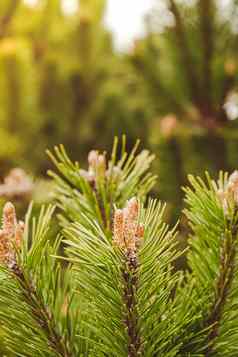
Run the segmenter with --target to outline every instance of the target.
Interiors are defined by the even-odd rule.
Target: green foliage
[[[85,299],[92,302],[90,313],[94,318],[91,324],[87,326],[92,335],[97,348],[97,355],[127,356],[128,332],[123,323],[126,314],[125,309],[123,277],[125,258],[121,252],[116,250],[112,245],[112,237],[107,238],[97,223],[89,220],[90,228],[85,230],[85,225],[76,223],[65,230],[67,249],[68,256],[74,267],[78,289]],[[171,342],[185,322],[182,315],[175,323],[174,319],[175,309],[171,301],[171,293],[178,278],[176,274],[172,274],[172,263],[176,257],[176,243],[174,232],[169,230],[166,224],[162,223],[163,208],[155,201],[150,201],[147,210],[142,209],[140,222],[145,224],[146,228],[143,245],[138,253],[139,265],[138,272],[138,283],[136,299],[136,312],[139,316],[137,323],[142,345],[141,349],[144,356],[160,355],[174,356],[177,349]]]
[[[29,138],[34,136],[35,130],[39,130],[41,126],[41,122],[37,105],[36,88],[36,76],[35,69],[33,65],[32,53],[27,42],[19,38],[17,39],[6,38],[0,42],[0,86],[2,95],[0,96],[1,106],[1,130],[0,134],[1,138],[0,159],[3,165],[8,155],[13,157],[18,154],[23,154],[26,150],[24,138]],[[24,77],[20,76],[20,72],[26,73]],[[28,111],[28,116],[24,116]]]
[[[165,206],[154,199],[145,199],[154,177],[148,173],[151,155],[143,152],[136,155],[134,149],[129,156],[125,154],[125,142],[123,138],[122,153],[117,159],[117,138],[107,165],[105,155],[94,151],[89,154],[89,171],[83,170],[69,159],[63,147],[56,147],[54,156],[50,154],[61,175],[51,173],[55,181],[58,207],[61,211],[62,237],[49,235],[49,229],[54,207],[42,208],[38,219],[32,218],[31,208],[26,217],[23,242],[19,248],[17,238],[13,245],[3,245],[7,230],[12,232],[12,224],[17,224],[5,214],[0,239],[1,278],[0,283],[0,322],[7,356],[59,356],[66,357],[99,356],[146,356],[185,357],[236,356],[238,327],[237,305],[238,283],[237,279],[238,197],[238,173],[234,172],[231,176],[221,173],[217,183],[207,175],[206,182],[199,177],[189,176],[190,187],[185,188],[186,213],[191,231],[186,251],[188,270],[176,272],[175,265],[178,257],[185,253],[178,250],[177,226],[171,228],[164,221]],[[121,175],[113,186],[110,173],[121,167]],[[111,210],[104,223],[101,214],[108,206]],[[139,196],[131,199],[131,195]]]
[[[62,0],[40,0],[36,6],[27,6],[23,0],[4,1],[0,8],[0,102],[1,106],[0,113],[1,128],[0,133],[0,157],[2,170],[8,170],[14,165],[21,165],[35,173],[44,174],[48,165],[44,153],[45,149],[56,143],[63,143],[69,150],[73,158],[82,160],[88,150],[97,143],[100,147],[111,146],[111,136],[123,134],[126,129],[130,143],[139,136],[145,139],[146,127],[145,119],[150,111],[146,109],[146,102],[143,98],[143,91],[125,58],[117,53],[113,47],[111,35],[103,23],[106,5],[106,0],[81,1],[77,11],[70,15],[62,11]],[[133,96],[135,84],[139,95]],[[81,146],[80,151],[75,148]]]
[[[212,174],[216,174],[220,170],[234,170],[236,166],[235,156],[237,149],[237,121],[233,120],[225,108],[231,97],[237,90],[237,34],[234,30],[237,12],[237,0],[232,0],[225,3],[219,0],[199,0],[193,1],[165,0],[156,6],[148,21],[148,35],[143,39],[139,40],[129,56],[130,61],[146,90],[152,112],[149,128],[149,139],[153,150],[161,156],[158,165],[159,177],[161,184],[158,188],[162,196],[174,206],[177,216],[182,203],[180,187],[188,183],[186,178],[189,173],[200,175],[207,170]],[[177,172],[177,180],[175,184],[172,172]],[[171,126],[171,116],[176,118]]]
[[[80,169],[78,162],[74,163],[69,159],[63,146],[55,147],[55,155],[48,153],[61,175],[57,175],[51,171],[48,173],[54,178],[56,185],[56,196],[59,205],[69,219],[72,220],[84,221],[84,217],[85,211],[93,220],[96,216],[100,224],[108,230],[112,227],[113,206],[123,207],[129,197],[136,195],[139,199],[144,199],[153,186],[156,180],[156,176],[149,171],[150,165],[154,158],[147,150],[143,150],[138,154],[136,154],[139,144],[138,140],[129,155],[126,150],[126,141],[125,136],[122,136],[121,151],[119,153],[118,143],[118,139],[115,137],[112,153],[107,163],[104,163],[105,167],[96,168],[95,177],[92,182],[88,180],[89,173]],[[103,153],[104,160],[106,160],[106,153]]]
[[[76,308],[73,313],[69,310],[68,306],[74,305],[74,293],[72,280],[69,275],[68,270],[62,269],[57,259],[52,256],[57,253],[60,241],[58,237],[53,243],[49,241],[49,225],[53,211],[52,206],[46,209],[42,208],[41,212],[38,219],[30,221],[30,211],[26,218],[26,224],[24,236],[24,242],[21,253],[19,252],[18,259],[16,265],[10,270],[3,266],[1,267],[0,302],[0,314],[1,326],[7,347],[14,355],[21,356],[70,356],[73,352],[77,353],[77,348],[74,344],[74,340],[76,335],[75,328],[78,318]]]
[[[191,270],[194,281],[194,287],[196,299],[200,304],[201,313],[201,317],[193,327],[200,337],[196,340],[196,336],[190,339],[187,346],[192,346],[194,353],[203,353],[206,355],[213,355],[214,351],[219,356],[225,355],[233,357],[236,353],[237,323],[236,304],[238,288],[237,281],[237,208],[233,206],[232,198],[222,204],[218,194],[220,190],[225,191],[229,185],[226,175],[221,174],[218,183],[212,181],[207,174],[207,184],[199,178],[190,177],[192,188],[186,189],[186,200],[188,207],[186,214],[189,220],[193,235],[190,239],[189,244],[188,263]]]
[[[159,154],[158,170],[160,184],[156,189],[169,204],[172,219],[177,220],[182,202],[181,186],[185,185],[188,172],[196,175],[208,170],[213,176],[219,169],[232,170],[236,167],[237,136],[237,120],[231,121],[226,107],[237,90],[237,34],[235,30],[237,10],[237,1],[206,0],[188,1],[175,0],[157,1],[164,5],[147,17],[147,33],[136,41],[127,52],[119,52],[114,48],[112,35],[104,24],[106,0],[81,1],[75,12],[69,15],[62,10],[61,0],[39,0],[37,6],[29,6],[22,0],[6,0],[0,6],[0,159],[3,174],[15,165],[24,167],[37,174],[44,174],[49,166],[43,151],[55,144],[63,143],[73,159],[82,162],[91,146],[108,150],[112,143],[110,138],[127,132],[129,148],[138,136],[142,143]],[[168,117],[172,116],[176,119],[170,128]],[[176,181],[170,170],[177,173]]]

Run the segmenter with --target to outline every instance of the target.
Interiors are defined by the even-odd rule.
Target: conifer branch
[[[15,208],[11,203],[7,203],[3,210],[3,226],[0,232],[0,261],[1,265],[0,304],[0,320],[3,324],[2,330],[6,332],[7,348],[18,356],[24,348],[24,356],[31,357],[38,350],[37,355],[43,355],[49,357],[72,357],[77,349],[74,343],[74,328],[77,324],[77,314],[73,313],[75,320],[71,325],[72,312],[67,308],[64,312],[64,304],[67,297],[72,300],[73,292],[69,290],[68,269],[64,270],[64,276],[61,268],[51,255],[56,255],[60,240],[57,239],[52,247],[47,238],[48,224],[54,209],[50,207],[46,210],[42,209],[37,223],[33,220],[32,231],[29,226],[29,213],[26,220],[26,225],[17,222]]]
[[[3,223],[0,235],[0,320],[9,351],[18,356],[30,357],[34,356],[55,357],[142,357],[207,356],[215,355],[233,357],[237,354],[238,322],[237,302],[238,294],[238,256],[237,252],[238,220],[238,170],[229,176],[221,174],[218,183],[207,177],[207,184],[200,178],[189,177],[192,187],[186,189],[187,215],[193,234],[189,241],[188,272],[174,271],[174,262],[182,253],[177,249],[176,227],[170,230],[163,220],[164,207],[155,200],[149,200],[146,208],[141,201],[154,179],[150,174],[144,174],[148,168],[148,153],[125,155],[125,150],[117,162],[115,146],[109,164],[104,155],[92,150],[89,156],[89,170],[82,170],[77,163],[72,163],[62,147],[56,149],[56,158],[52,157],[62,176],[53,175],[56,181],[61,204],[65,213],[63,234],[64,238],[65,254],[62,258],[68,262],[67,268],[63,268],[56,257],[61,241],[58,237],[52,245],[48,237],[48,227],[54,208],[42,209],[37,220],[31,220],[28,213],[25,225],[17,220],[14,206],[8,202],[3,211]],[[101,209],[110,223],[106,228]],[[128,199],[131,192],[136,192],[140,199],[135,196]]]
[[[122,268],[123,288],[123,298],[125,305],[125,319],[124,321],[128,335],[128,357],[136,357],[141,355],[141,347],[142,349],[140,332],[138,328],[139,318],[137,306],[137,298],[139,281],[138,272],[138,264],[137,249],[144,232],[144,226],[138,224],[139,206],[136,198],[132,198],[124,209],[115,211],[114,220],[114,243],[123,250],[123,260],[124,260]]]
[[[174,31],[177,38],[177,47],[181,57],[188,84],[190,88],[192,99],[194,103],[199,110],[201,103],[199,81],[194,69],[194,64],[187,41],[185,33],[183,24],[179,10],[175,0],[169,0],[169,8],[174,16],[175,22],[175,26]]]
[[[221,174],[218,183],[212,181],[207,174],[208,186],[199,178],[189,177],[195,192],[187,188],[187,195],[186,200],[190,206],[190,210],[186,212],[195,236],[190,241],[189,263],[192,273],[191,278],[195,277],[195,289],[197,296],[197,305],[202,313],[201,317],[192,328],[201,337],[197,339],[196,334],[185,344],[183,351],[188,351],[201,352],[208,356],[224,351],[230,351],[229,356],[233,356],[234,347],[229,345],[229,339],[233,342],[237,332],[237,325],[233,311],[233,307],[238,291],[238,287],[236,278],[237,268],[237,222],[238,184],[238,172],[234,172],[228,179],[226,175]],[[228,337],[227,332],[232,324],[233,328]]]
[[[56,355],[62,357],[71,357],[73,356],[66,343],[65,339],[60,334],[56,326],[53,315],[47,307],[42,299],[37,292],[33,282],[28,279],[24,273],[21,267],[15,266],[13,270],[14,274],[17,278],[20,286],[23,299],[29,306],[36,321],[39,326],[39,329],[43,329],[48,340],[49,346]]]
[[[208,347],[205,352],[205,356],[209,356],[213,352],[213,348],[216,338],[218,337],[219,329],[223,312],[223,309],[227,301],[228,296],[230,292],[230,288],[234,277],[235,261],[237,250],[237,232],[238,228],[236,224],[236,226],[232,228],[232,232],[227,232],[222,238],[221,252],[220,256],[219,273],[218,278],[216,283],[214,303],[213,303],[210,314],[206,322],[205,327],[212,326],[208,334]]]
[[[237,218],[238,190],[238,173],[236,170],[229,178],[229,180],[218,191],[218,196],[222,205],[224,212],[227,217],[227,221],[228,227],[221,238],[221,242],[218,272],[218,276],[215,289],[214,300],[209,317],[206,323],[206,326],[211,326],[208,336],[208,346],[206,352],[206,356],[213,352],[213,348],[216,339],[219,335],[220,323],[221,325],[225,306],[229,297],[234,279],[236,265],[237,251],[237,235],[238,231]]]
[[[74,267],[77,285],[79,293],[89,307],[85,309],[90,311],[90,322],[86,325],[92,340],[92,345],[97,345],[98,355],[113,356],[160,356],[169,357],[174,356],[179,347],[172,342],[177,335],[189,322],[191,318],[185,309],[179,312],[178,305],[174,306],[171,300],[172,294],[179,276],[172,271],[171,263],[179,254],[175,249],[176,243],[173,231],[169,231],[167,226],[161,222],[163,211],[162,206],[154,201],[150,201],[147,209],[138,206],[137,198],[131,198],[123,209],[116,209],[114,216],[113,236],[110,240],[96,222],[84,215],[84,224],[76,223],[68,225],[64,230],[67,255]]]
[[[60,207],[65,214],[64,220],[73,221],[77,220],[82,222],[83,218],[80,212],[86,212],[92,219],[96,218],[105,231],[109,236],[112,227],[113,215],[113,205],[120,207],[124,206],[128,198],[134,195],[143,200],[155,183],[156,176],[149,172],[150,165],[154,158],[146,149],[137,154],[139,142],[138,140],[130,153],[126,153],[126,140],[123,136],[121,155],[118,154],[118,139],[115,137],[112,153],[110,159],[106,161],[106,153],[101,153],[96,150],[90,151],[88,155],[88,170],[82,169],[77,162],[75,163],[71,162],[67,155],[63,146],[56,147],[54,155],[48,151],[48,153],[59,172],[58,175],[50,171],[49,175],[54,178],[56,185],[56,198]]]
[[[132,61],[140,76],[144,76],[146,82],[149,86],[149,92],[150,96],[155,98],[156,101],[159,94],[166,102],[169,108],[173,108],[179,113],[183,113],[184,109],[174,93],[168,90],[161,80],[161,76],[158,70],[155,74],[154,67],[157,63],[152,65],[151,62],[147,63],[145,58],[140,55],[135,53],[132,57]]]
[[[125,315],[125,320],[124,322],[126,326],[128,334],[128,357],[134,357],[141,356],[141,341],[140,334],[138,328],[138,320],[137,299],[136,294],[137,296],[138,282],[138,261],[136,256],[132,256],[129,252],[125,257],[125,265],[122,271],[123,282],[124,288],[124,300],[126,308]]]

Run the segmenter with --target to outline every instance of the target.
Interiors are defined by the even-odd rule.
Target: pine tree
[[[197,175],[206,170],[213,174],[221,170],[233,170],[236,166],[237,138],[237,121],[232,119],[226,109],[231,97],[237,92],[237,39],[236,24],[238,4],[236,0],[227,1],[215,0],[197,0],[193,1],[179,0],[166,0],[159,2],[163,5],[156,7],[148,20],[148,33],[145,39],[137,41],[130,56],[131,62],[138,75],[143,81],[143,85],[147,90],[154,119],[151,123],[151,142],[153,150],[160,154],[159,173],[161,183],[159,190],[163,198],[169,201],[176,207],[182,206],[180,186],[185,184],[188,172]],[[170,171],[171,169],[177,172],[177,188]]]
[[[70,160],[62,146],[55,148],[54,153],[48,153],[57,167],[58,173],[49,172],[55,183],[55,195],[62,229],[59,235],[53,239],[49,232],[54,207],[43,207],[38,218],[32,217],[30,206],[24,223],[17,220],[14,206],[10,203],[4,205],[2,227],[0,234],[0,318],[2,333],[8,356],[47,356],[52,357],[153,356],[195,356],[226,356],[235,357],[237,353],[238,317],[237,313],[238,283],[237,279],[238,189],[238,171],[230,175],[221,173],[217,182],[207,174],[206,179],[190,176],[190,186],[185,189],[186,214],[191,230],[187,251],[182,253],[178,248],[177,226],[170,228],[164,219],[165,205],[155,199],[148,198],[148,194],[156,179],[149,171],[153,156],[147,150],[137,153],[138,143],[129,155],[126,151],[126,143],[124,137],[121,145],[116,138],[110,158],[105,153],[94,150],[89,153],[87,170],[81,168],[79,164]],[[187,254],[188,270],[176,271],[174,264],[181,254]]]

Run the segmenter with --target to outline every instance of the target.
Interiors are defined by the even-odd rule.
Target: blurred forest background
[[[29,6],[22,0],[1,0],[0,5],[0,174],[2,180],[12,167],[21,167],[35,177],[44,176],[50,164],[44,150],[62,142],[72,158],[84,162],[91,148],[110,148],[115,135],[126,133],[130,147],[140,137],[143,146],[156,152],[157,158],[154,168],[159,177],[157,191],[162,199],[168,201],[174,219],[182,203],[181,186],[185,184],[187,173],[202,174],[206,169],[214,175],[219,169],[232,170],[238,166],[238,0],[158,0],[158,6],[146,16],[146,35],[136,40],[131,48],[123,52],[116,49],[110,32],[104,25],[106,0],[80,0],[78,10],[70,15],[63,12],[61,0],[38,0],[35,6]]]

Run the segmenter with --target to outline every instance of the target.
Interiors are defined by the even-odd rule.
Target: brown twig
[[[124,323],[126,327],[128,335],[128,357],[134,357],[141,356],[141,349],[142,347],[140,335],[138,329],[138,316],[136,296],[136,291],[138,287],[138,279],[137,272],[138,266],[137,257],[129,252],[125,256],[126,262],[125,267],[122,271],[124,290],[124,301],[126,309],[125,314],[125,318]]]

